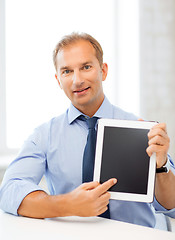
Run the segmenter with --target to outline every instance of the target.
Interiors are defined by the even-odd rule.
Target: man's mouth
[[[80,94],[85,92],[91,87],[86,87],[88,88],[80,89],[73,91],[75,93]]]

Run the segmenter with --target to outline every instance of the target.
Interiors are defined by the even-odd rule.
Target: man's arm
[[[149,139],[147,151],[148,155],[151,156],[155,151],[156,155],[156,164],[157,168],[159,168],[166,164],[167,160],[167,153],[169,148],[169,144],[170,140],[167,134],[166,125],[167,124],[161,123],[156,125],[152,128],[148,134],[148,139]],[[171,209],[175,208],[175,175],[173,174],[171,170],[170,169],[169,173],[157,173],[156,176],[155,195],[157,200],[163,207],[167,209]]]
[[[156,182],[155,195],[158,202],[165,208],[169,210],[173,208],[175,208],[175,176],[172,172],[171,170],[167,173],[162,173],[156,174]]]
[[[49,218],[53,217],[74,216],[82,216],[86,217],[91,216],[96,216],[101,214],[107,210],[107,206],[109,202],[110,194],[106,191],[118,181],[115,179],[111,179],[100,185],[98,182],[93,182],[85,183],[81,185],[70,193],[59,195],[49,195],[42,191],[35,191],[27,195],[23,200],[21,204],[18,209],[18,214],[24,216],[35,218]]]

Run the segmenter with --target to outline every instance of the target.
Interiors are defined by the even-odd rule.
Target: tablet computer
[[[138,121],[125,120],[106,119],[98,119],[98,125],[96,149],[94,172],[94,181],[99,181],[101,184],[111,178],[115,178],[118,180],[117,184],[110,188],[109,191],[111,195],[111,199],[131,201],[144,202],[152,202],[154,197],[155,174],[156,170],[156,156],[155,152],[150,158],[146,153],[146,149],[148,146],[148,137],[147,135],[151,127],[158,123],[154,122]]]

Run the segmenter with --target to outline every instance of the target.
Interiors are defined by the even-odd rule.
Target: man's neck
[[[74,106],[75,107],[81,112],[85,115],[90,117],[94,116],[94,115],[98,110],[101,106],[104,100],[104,95],[102,99],[98,104],[94,105],[94,103],[86,105],[87,106],[83,106],[81,105],[80,107]]]

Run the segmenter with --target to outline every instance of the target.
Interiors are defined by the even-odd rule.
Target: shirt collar
[[[113,109],[112,104],[108,101],[109,100],[105,97],[103,102],[99,109],[97,111],[94,115],[95,117],[102,118],[113,118]],[[69,124],[70,124],[81,115],[83,114],[75,107],[74,107],[72,103],[71,104],[68,110],[68,120]]]

